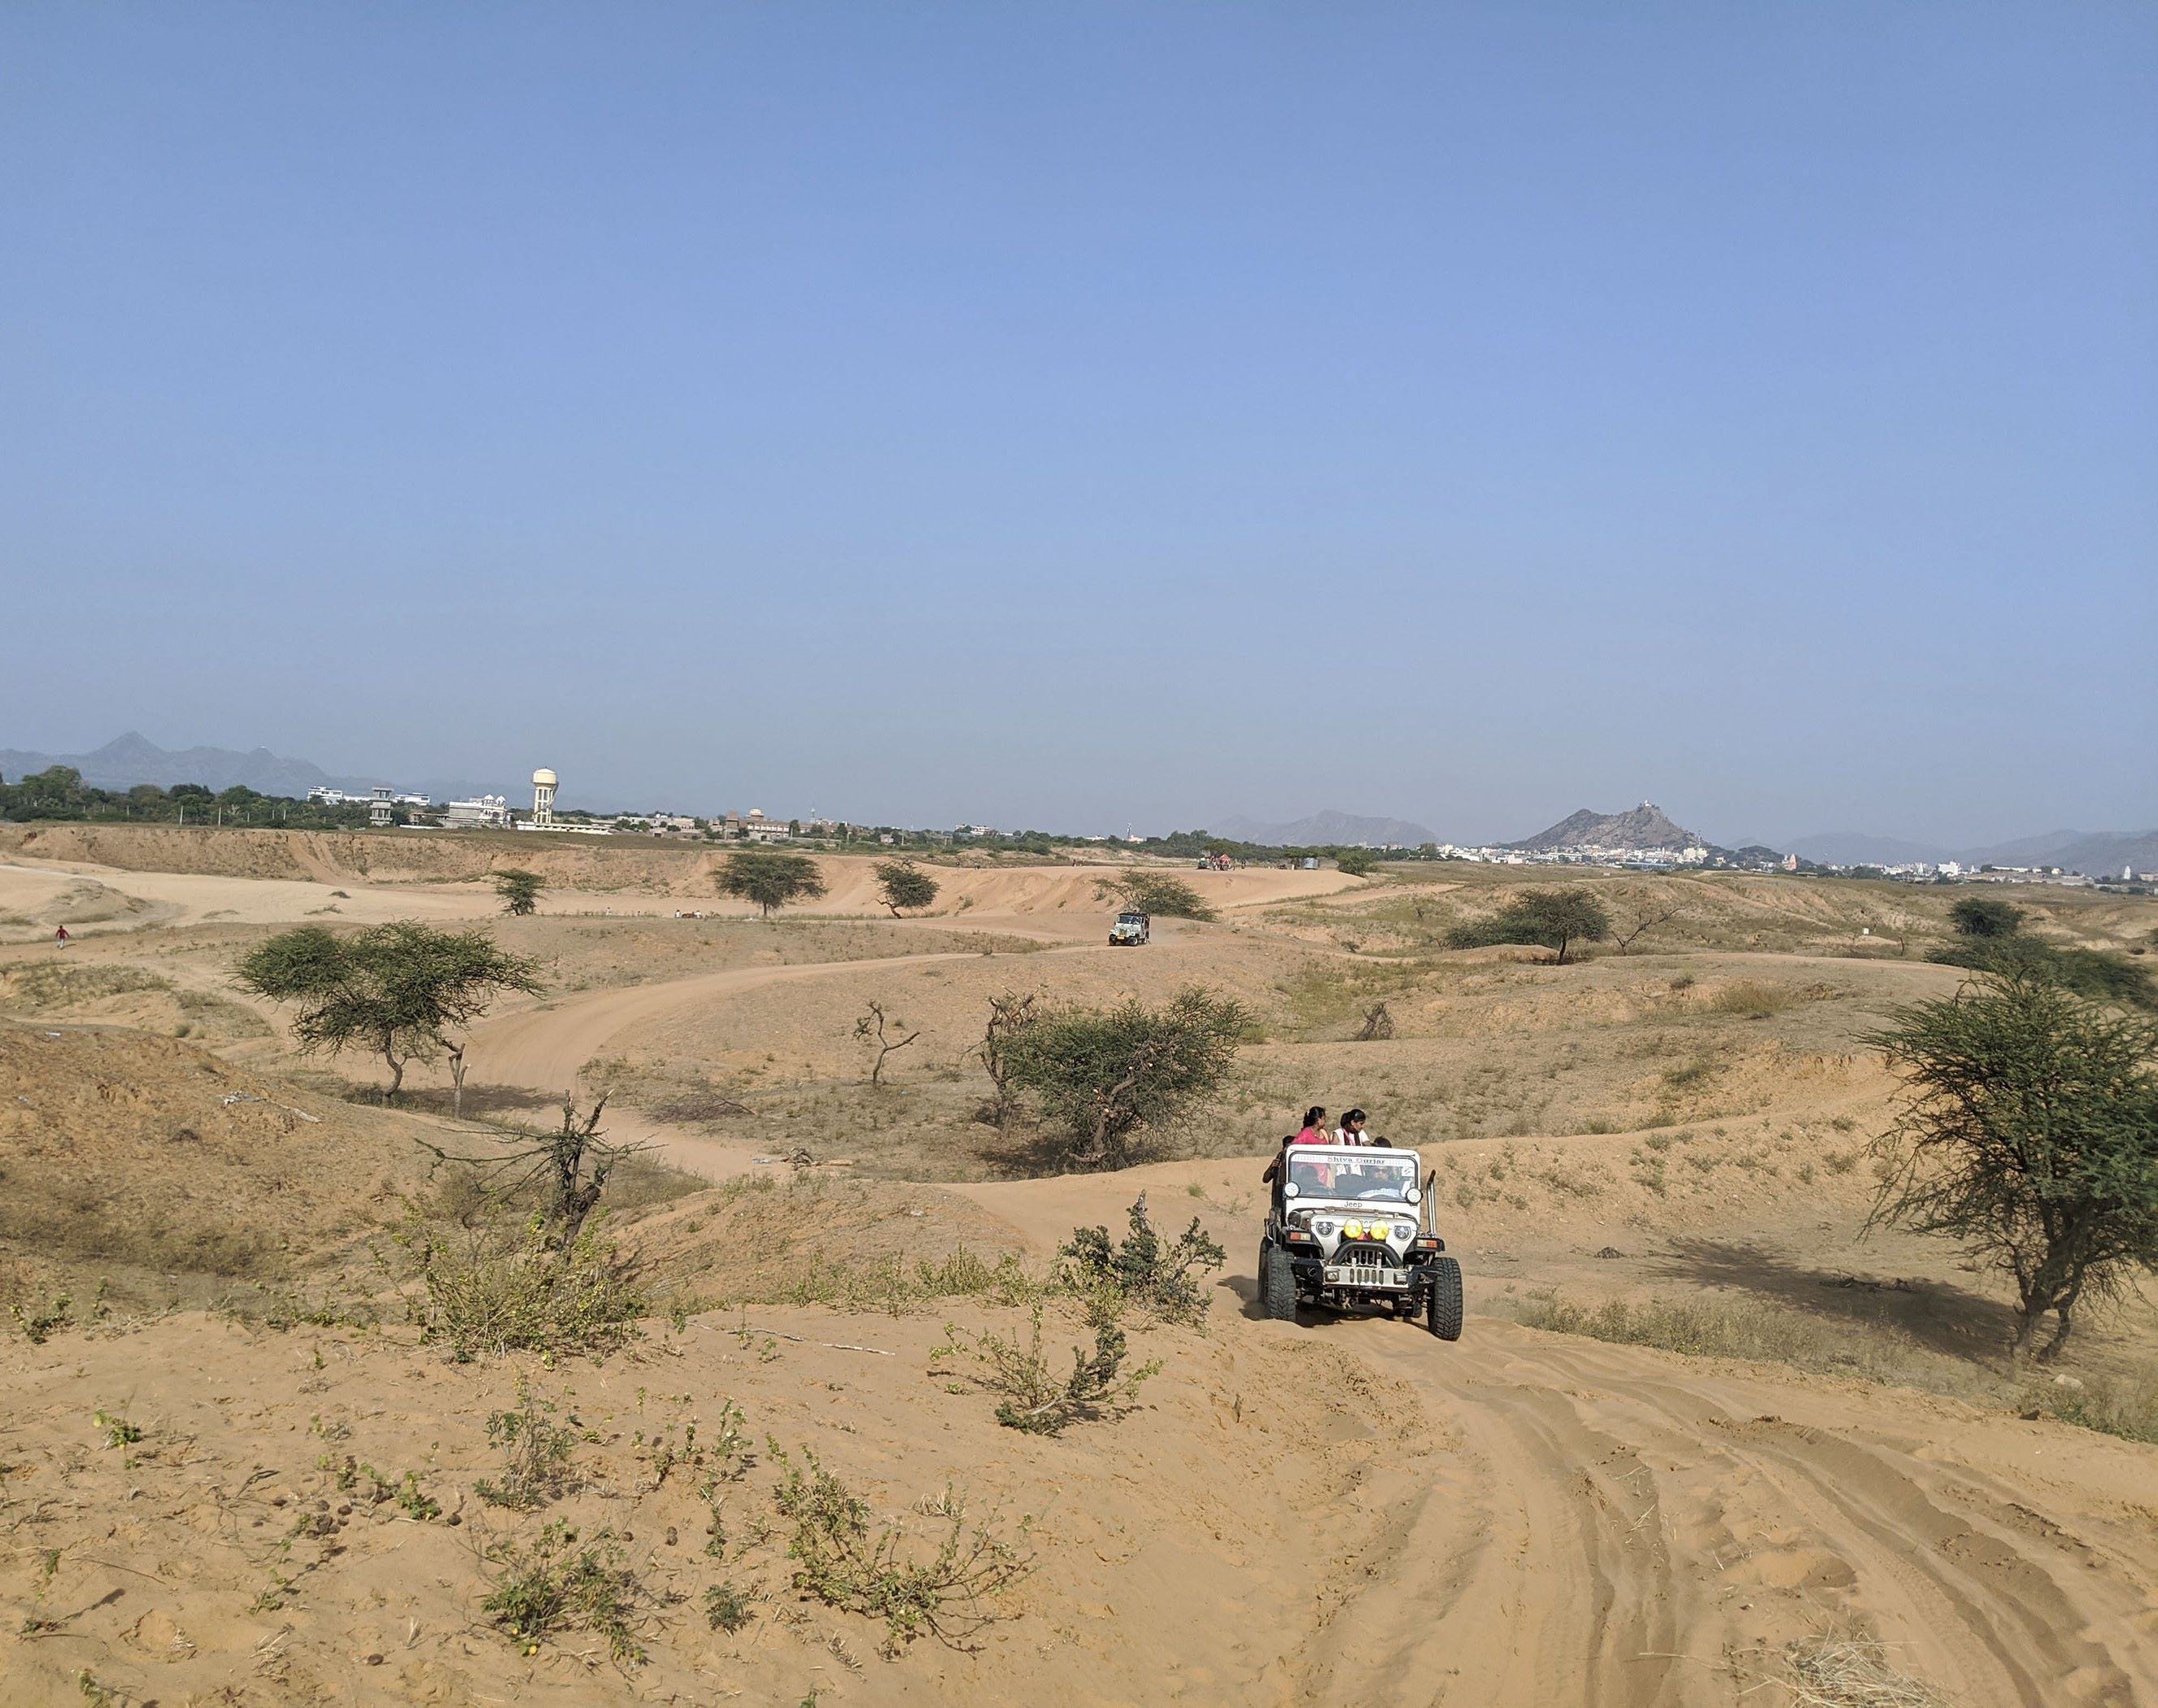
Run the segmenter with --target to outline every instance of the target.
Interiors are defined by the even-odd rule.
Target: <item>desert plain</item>
[[[716,849],[661,844],[55,825],[0,828],[0,1704],[2128,1704],[2158,1702],[2158,1320],[2140,1296],[2087,1323],[2059,1365],[2012,1367],[2007,1296],[1947,1245],[1866,1226],[1897,1083],[1867,1039],[1902,1004],[1949,993],[1966,975],[1928,962],[1954,890],[1774,875],[1582,873],[1628,939],[1566,967],[1531,949],[1447,950],[1448,927],[1549,873],[1462,865],[1184,873],[1219,917],[1160,921],[1144,949],[1111,949],[1099,867],[937,864],[937,901],[906,919],[879,906],[869,860],[825,858],[826,895],[767,920],[714,894]],[[455,1357],[414,1322],[415,1249],[476,1214],[463,1157],[605,1093],[607,1134],[647,1147],[609,1187],[606,1234],[640,1264],[649,1309],[636,1338],[607,1355]],[[1458,1344],[1381,1318],[1266,1321],[1253,1299],[1264,1159],[1307,1105],[1356,1106],[1436,1172],[1438,1224],[1466,1271],[1469,1319]],[[978,1047],[993,996],[1098,1005],[1196,985],[1236,996],[1255,1016],[1226,1094],[1115,1173],[1061,1173],[1051,1138],[1024,1118],[992,1123]],[[415,1066],[395,1106],[364,1055],[302,1055],[283,1014],[234,986],[233,963],[277,929],[407,921],[480,929],[540,967],[545,993],[502,1000],[472,1029],[462,1117],[438,1067]],[[1159,1365],[1129,1409],[1045,1437],[1006,1428],[941,1348],[948,1329],[1023,1337],[1038,1303],[1053,1358],[1087,1339],[1073,1305],[1045,1286],[1075,1226],[1122,1228],[1139,1195],[1165,1232],[1195,1219],[1227,1251],[1200,1324],[1130,1320],[1133,1356]],[[814,1464],[845,1485],[895,1561],[925,1562],[953,1536],[993,1566],[989,1590],[916,1633],[800,1587],[782,1485]],[[571,1534],[603,1547],[619,1628],[567,1618],[528,1640],[487,1607],[519,1566]],[[2037,887],[2013,892],[2036,930],[2064,944],[2140,953],[2158,923],[2151,900]],[[503,1501],[504,1416],[557,1419],[568,1461],[545,1499]],[[873,1002],[917,1035],[873,1087],[857,1022]],[[504,918],[489,875],[514,864],[547,880],[535,916]]]

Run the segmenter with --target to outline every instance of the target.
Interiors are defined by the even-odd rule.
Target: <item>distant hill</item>
[[[334,776],[309,761],[279,756],[263,747],[247,751],[204,746],[177,751],[163,750],[138,733],[131,731],[92,752],[67,756],[0,748],[0,777],[13,781],[58,765],[73,768],[92,787],[118,791],[145,783],[168,788],[178,783],[195,783],[216,791],[241,785],[266,795],[299,798],[317,786],[358,792],[384,785],[428,794],[438,800],[484,792],[504,792],[502,783],[484,786],[458,779],[395,780],[389,777]]]
[[[1645,801],[1640,807],[1618,814],[1599,814],[1584,808],[1536,836],[1507,845],[1526,852],[1545,852],[1593,846],[1675,851],[1691,845],[1706,845],[1704,838],[1673,823],[1660,809]]]
[[[2158,869],[2158,831],[2088,833],[2064,830],[1965,852],[1959,857],[1968,864],[2006,865],[2047,865],[2093,875],[2117,875],[2124,865],[2140,870]]]
[[[1811,862],[1833,865],[1886,864],[1923,861],[1934,863],[1959,857],[1954,850],[1944,846],[1856,832],[1842,831],[1817,833],[1799,838],[1789,844],[1789,850]]]
[[[2125,866],[2140,871],[2158,869],[2158,830],[2135,833],[2062,830],[1979,848],[1958,848],[1852,832],[1827,833],[1798,838],[1789,846],[1804,859],[1829,864],[1878,864],[1954,860],[1967,865],[2053,866],[2091,875],[2117,875]]]
[[[1265,823],[1239,816],[1210,826],[1214,834],[1231,839],[1275,847],[1400,845],[1412,848],[1438,839],[1428,828],[1412,821],[1355,815],[1327,809],[1288,823]]]

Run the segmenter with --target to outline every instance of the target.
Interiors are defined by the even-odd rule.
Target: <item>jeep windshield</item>
[[[1288,1180],[1296,1185],[1298,1197],[1406,1204],[1408,1192],[1416,1186],[1418,1164],[1415,1155],[1376,1149],[1346,1157],[1340,1153],[1312,1153],[1308,1148],[1289,1148]]]

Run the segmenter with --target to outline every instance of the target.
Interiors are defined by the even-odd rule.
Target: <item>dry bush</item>
[[[426,1231],[410,1237],[420,1262],[422,1293],[408,1303],[424,1339],[446,1342],[459,1360],[518,1350],[602,1355],[634,1339],[646,1300],[637,1283],[637,1265],[591,1228],[565,1249],[557,1247],[540,1216],[514,1225],[496,1216],[452,1236]]]
[[[528,1545],[507,1541],[488,1557],[498,1571],[482,1610],[533,1654],[542,1639],[561,1629],[586,1630],[602,1637],[617,1664],[634,1664],[646,1658],[638,1635],[648,1594],[626,1566],[623,1544],[604,1529],[581,1544],[578,1532],[559,1520],[545,1526]]]
[[[1004,1396],[994,1412],[999,1424],[1029,1433],[1057,1435],[1075,1422],[1113,1418],[1133,1408],[1140,1387],[1163,1367],[1158,1359],[1127,1371],[1128,1342],[1116,1314],[1118,1300],[1106,1290],[1090,1301],[1089,1319],[1096,1335],[1092,1355],[1079,1347],[1071,1348],[1071,1370],[1061,1376],[1051,1369],[1043,1353],[1043,1309],[1038,1303],[1032,1308],[1030,1336],[1025,1343],[986,1330],[971,1334],[947,1324],[946,1344],[932,1350],[932,1360],[968,1358],[975,1366],[965,1373],[968,1380]]]
[[[1165,1243],[1152,1227],[1144,1192],[1128,1212],[1129,1231],[1121,1244],[1113,1245],[1105,1227],[1077,1228],[1057,1253],[1066,1262],[1061,1279],[1072,1290],[1092,1297],[1109,1289],[1117,1305],[1128,1301],[1164,1319],[1195,1326],[1203,1323],[1208,1301],[1196,1277],[1224,1266],[1226,1251],[1204,1231],[1197,1216],[1175,1241]]]
[[[520,1378],[519,1408],[490,1414],[487,1426],[489,1442],[503,1456],[504,1468],[500,1479],[478,1478],[474,1491],[490,1504],[518,1510],[532,1510],[568,1492],[577,1482],[570,1462],[577,1437],[575,1432],[552,1422],[553,1406],[534,1394]]]
[[[932,1556],[924,1560],[908,1549],[900,1530],[888,1525],[871,1533],[870,1508],[804,1447],[800,1465],[783,1452],[777,1456],[784,1469],[773,1498],[781,1514],[794,1523],[787,1553],[796,1563],[793,1586],[834,1607],[885,1620],[887,1654],[927,1633],[955,1648],[996,1616],[995,1601],[1030,1570],[1030,1561],[989,1525],[968,1525],[963,1506],[948,1490],[937,1508],[949,1526]]]
[[[1705,1005],[1710,1011],[1742,1019],[1757,1019],[1770,1018],[1795,1005],[1800,998],[1787,988],[1757,981],[1740,981],[1717,989]]]

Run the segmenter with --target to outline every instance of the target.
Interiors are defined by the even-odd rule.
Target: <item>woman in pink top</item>
[[[1286,1146],[1302,1144],[1328,1144],[1334,1142],[1333,1136],[1325,1129],[1326,1111],[1322,1107],[1314,1107],[1308,1111],[1302,1130],[1284,1141],[1284,1155],[1278,1157],[1268,1164],[1262,1177],[1262,1184],[1273,1184],[1283,1179]]]

